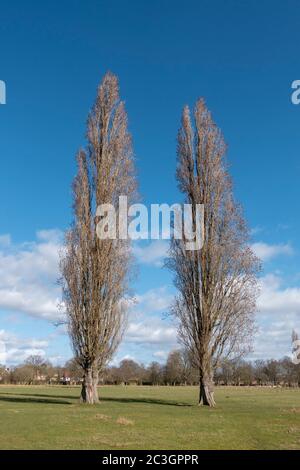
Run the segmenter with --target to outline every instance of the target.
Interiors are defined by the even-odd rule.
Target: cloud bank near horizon
[[[61,300],[60,287],[56,284],[59,277],[58,267],[59,255],[62,245],[62,231],[54,229],[37,231],[36,240],[18,244],[14,244],[9,234],[0,235],[0,306],[1,316],[9,312],[23,315],[24,322],[28,318],[36,318],[52,324],[62,318],[62,312],[59,306]],[[291,332],[293,328],[300,330],[300,286],[285,286],[284,277],[270,272],[260,279],[261,292],[258,301],[258,310],[257,317],[259,328],[254,344],[254,351],[250,357],[278,357],[289,353]],[[154,359],[161,360],[166,357],[168,351],[177,347],[176,326],[169,319],[165,319],[163,314],[168,311],[174,297],[174,290],[170,284],[136,293],[134,305],[129,310],[129,325],[121,349],[124,356],[127,350],[139,360],[139,352],[142,346],[149,349],[149,361]],[[31,340],[26,340],[13,334],[6,328],[0,329],[0,341],[5,347],[7,362],[14,363],[33,353],[45,356],[51,340],[38,339],[41,332],[36,329]],[[144,246],[136,244],[133,249],[139,263],[151,266],[159,270],[167,252],[167,241],[154,241]],[[292,256],[294,252],[292,247],[288,244],[270,245],[263,242],[253,244],[253,249],[259,257],[266,261],[281,256]]]

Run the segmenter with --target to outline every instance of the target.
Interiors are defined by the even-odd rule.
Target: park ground
[[[0,387],[0,449],[186,449],[300,449],[300,389],[261,388],[251,387],[220,387],[216,389],[217,406],[213,409],[197,406],[198,387],[103,386],[98,388],[102,399],[99,405],[92,406],[79,404],[80,387],[63,386],[4,386]]]

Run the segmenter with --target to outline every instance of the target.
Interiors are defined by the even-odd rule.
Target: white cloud
[[[283,283],[282,279],[278,276],[270,274],[261,279],[261,291],[258,303],[259,311],[265,314],[271,314],[269,315],[280,314],[284,318],[288,315],[298,315],[300,321],[300,287],[282,287]]]
[[[55,366],[63,366],[66,362],[67,358],[63,356],[59,355],[54,355],[52,356],[47,356],[47,358],[51,364],[53,364]]]
[[[9,234],[2,234],[4,235],[0,235],[0,247],[3,246],[1,247],[6,247],[10,245],[11,243],[11,238]]]
[[[48,346],[48,341],[44,340],[30,339],[21,339],[11,333],[4,330],[0,330],[0,364],[8,365],[11,364],[17,364],[22,362],[31,355],[39,355],[45,358],[46,354],[46,350]]]
[[[274,324],[266,326],[262,326],[256,336],[254,341],[253,352],[248,356],[252,359],[279,359],[286,356],[291,356],[291,333],[294,326],[294,322],[288,322],[281,326]]]
[[[162,287],[149,290],[143,294],[135,296],[136,303],[134,307],[147,313],[149,312],[168,311],[171,304],[173,300],[174,295],[168,291],[167,285]]]
[[[168,351],[164,351],[160,350],[159,351],[155,351],[153,354],[154,357],[161,360],[166,360],[166,359],[168,355]]]
[[[62,233],[60,230],[56,229],[50,229],[46,230],[41,230],[37,231],[37,238],[42,241],[46,242],[50,242],[54,243],[59,244],[61,243],[63,234]]]
[[[152,319],[148,321],[136,323],[131,323],[128,328],[125,339],[126,342],[148,344],[167,344],[171,345],[176,343],[177,333],[175,327],[169,324],[164,324],[163,320]]]
[[[55,321],[62,317],[58,307],[61,297],[60,289],[56,282],[59,276],[58,270],[59,252],[61,248],[62,233],[57,230],[42,230],[37,233],[36,241],[15,245],[7,234],[0,236],[0,308],[28,314],[35,317]],[[279,276],[270,274],[261,279],[261,293],[258,300],[259,313],[257,317],[260,328],[255,340],[255,352],[253,357],[281,357],[289,352],[291,332],[294,327],[300,334],[300,287],[286,287]],[[161,319],[162,314],[168,311],[174,295],[167,285],[137,295],[135,304],[130,307],[129,326],[124,339],[124,346],[130,349],[144,346],[153,357],[164,359],[168,351],[177,346],[177,334],[175,325],[166,320]],[[48,341],[35,339],[21,341],[1,330],[0,345],[5,344],[5,357],[12,363],[22,362],[29,354],[45,354]],[[140,262],[160,267],[167,253],[168,243],[159,239],[143,247],[139,245],[134,246],[135,253]],[[270,245],[260,242],[252,246],[259,257],[268,260],[280,255],[291,255],[293,251],[291,245]],[[0,363],[3,353],[0,346]],[[65,335],[65,327],[61,331]]]
[[[61,316],[58,306],[61,299],[60,294],[60,289],[57,285],[57,280],[59,276],[58,270],[59,254],[61,247],[61,233],[57,230],[44,230],[37,233],[37,241],[24,243],[20,245],[16,245],[12,244],[0,247],[0,308],[18,311],[50,320],[58,320]]]
[[[167,257],[169,244],[166,240],[155,240],[145,245],[136,243],[133,247],[133,252],[139,262],[143,264],[152,265],[158,267],[162,267],[164,259]],[[295,252],[290,244],[268,244],[264,242],[256,242],[251,245],[254,252],[262,261],[268,261],[281,255],[290,256]]]
[[[291,354],[291,334],[293,329],[300,332],[300,287],[284,287],[283,281],[280,277],[273,274],[270,274],[261,279],[261,292],[258,301],[258,313],[257,317],[259,329],[254,342],[254,350],[250,357],[254,359],[257,358],[278,358]]]
[[[257,233],[262,233],[260,232],[264,231],[264,228],[260,226],[255,226],[257,227],[253,227],[250,232],[251,232],[251,236],[252,234],[253,236],[259,234]]]
[[[293,248],[288,244],[283,244],[273,245],[267,244],[263,242],[258,242],[253,244],[252,243],[252,248],[255,254],[263,261],[268,261],[278,256],[283,255],[287,255],[289,256],[293,254]]]
[[[155,240],[144,246],[139,245],[141,244],[135,244],[133,247],[133,252],[136,257],[140,263],[152,265],[158,267],[162,267],[164,259],[167,255],[169,244],[166,240]]]
[[[161,318],[161,314],[167,313],[175,295],[169,291],[167,285],[162,287],[148,290],[143,294],[136,296],[136,302],[130,310],[129,315],[130,322],[125,337],[125,343],[146,344],[153,344],[172,348],[177,341],[177,332],[175,326],[168,321]],[[159,311],[160,315],[156,316]]]

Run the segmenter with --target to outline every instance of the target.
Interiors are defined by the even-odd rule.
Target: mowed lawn
[[[99,388],[102,400],[98,406],[81,405],[78,400],[80,387],[56,386],[0,386],[0,449],[180,449],[300,449],[300,389],[291,389],[235,387],[222,387],[216,389],[217,408],[211,409],[196,406],[198,391],[196,387],[103,386]]]

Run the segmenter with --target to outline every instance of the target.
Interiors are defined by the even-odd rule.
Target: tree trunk
[[[98,387],[97,389],[99,377],[99,372],[97,368],[95,368],[92,373],[93,379],[93,395],[94,403],[98,403],[99,402]]]
[[[84,371],[84,375],[82,384],[81,397],[81,402],[90,404],[94,404],[95,402],[94,384],[92,368],[90,367]]]
[[[205,374],[205,375],[200,374],[200,378],[199,399],[199,405],[203,405],[213,407],[215,406],[214,393],[213,381],[211,377],[211,376]]]

